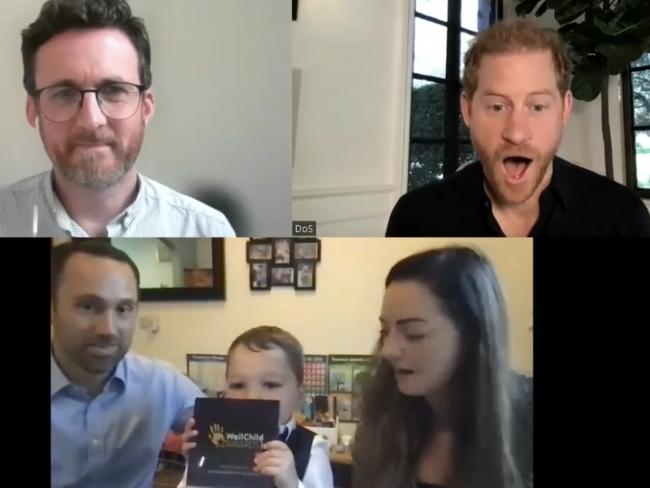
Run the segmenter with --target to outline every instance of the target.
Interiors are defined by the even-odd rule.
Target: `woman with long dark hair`
[[[380,319],[381,329],[375,352],[376,365],[363,397],[361,418],[353,448],[355,488],[440,488],[520,488],[528,484],[532,446],[531,432],[513,434],[513,374],[508,367],[506,306],[496,273],[487,258],[467,247],[448,247],[415,254],[396,263],[388,274]],[[532,418],[529,404],[523,416]],[[512,457],[516,446],[518,462]]]

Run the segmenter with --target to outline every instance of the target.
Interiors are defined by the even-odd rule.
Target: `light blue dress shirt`
[[[91,398],[84,389],[70,382],[60,369],[52,355],[51,362],[51,488],[151,488],[164,438],[170,429],[181,433],[192,411],[196,397],[205,396],[194,383],[168,364],[129,353],[118,364],[114,373],[98,396]]]

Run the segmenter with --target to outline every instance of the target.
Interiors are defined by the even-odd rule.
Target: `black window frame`
[[[630,66],[622,72],[621,82],[622,86],[623,119],[624,133],[624,147],[626,171],[626,178],[627,186],[643,199],[650,199],[650,189],[646,188],[642,188],[638,186],[636,162],[636,144],[635,133],[641,131],[646,130],[650,131],[650,124],[635,124],[634,118],[633,95],[634,91],[632,73],[642,71],[650,71],[650,64],[639,66]]]
[[[462,143],[471,145],[471,139],[459,139],[460,98],[462,91],[460,72],[461,65],[460,54],[460,40],[461,32],[475,36],[479,33],[461,26],[462,0],[448,0],[447,22],[418,12],[416,6],[416,0],[413,0],[413,11],[414,19],[422,19],[447,28],[447,53],[445,78],[421,74],[411,70],[410,89],[412,90],[413,80],[421,80],[443,84],[445,88],[444,137],[412,137],[412,127],[409,126],[407,170],[406,186],[410,188],[410,178],[411,150],[413,144],[444,144],[443,179],[454,173],[458,169],[459,147]],[[490,4],[489,26],[503,18],[503,0],[488,0]],[[415,40],[413,40],[413,47],[410,54],[413,60],[415,51]],[[411,118],[413,108],[411,99],[408,113]]]

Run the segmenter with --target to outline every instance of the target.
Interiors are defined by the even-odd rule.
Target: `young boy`
[[[254,470],[259,473],[273,477],[276,488],[334,488],[327,442],[311,431],[295,423],[292,419],[292,413],[299,408],[304,395],[303,380],[303,349],[295,337],[280,328],[271,326],[261,326],[249,330],[237,337],[228,350],[226,368],[227,398],[279,400],[280,440],[270,441],[263,445],[263,452],[256,454]],[[185,455],[197,444],[188,441],[199,433],[195,430],[191,430],[195,420],[190,418],[185,430],[182,450]],[[185,477],[178,488],[186,486]]]

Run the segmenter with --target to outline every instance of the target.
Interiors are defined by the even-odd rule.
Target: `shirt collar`
[[[53,171],[44,172],[44,176],[40,184],[40,189],[49,208],[57,224],[62,229],[71,235],[74,231],[77,234],[85,232],[70,216],[54,191],[53,182]],[[136,197],[132,203],[113,219],[109,222],[109,226],[117,224],[122,224],[125,228],[129,226],[137,214],[145,206],[147,185],[144,176],[138,173],[137,182],[137,190]]]
[[[292,418],[290,421],[285,424],[281,425],[280,426],[280,434],[287,432],[287,438],[296,427],[295,421]]]
[[[116,367],[111,380],[116,379],[124,386],[126,385],[127,377],[127,368],[126,363],[127,357],[129,353],[128,352],[126,356],[120,360]]]
[[[124,225],[128,226],[139,212],[143,211],[146,204],[147,191],[146,178],[140,174],[137,175],[137,190],[136,197],[132,203],[125,208],[125,209],[113,222],[121,218],[124,219]]]
[[[61,370],[59,366],[54,357],[53,352],[51,347],[51,398],[58,392],[70,384],[70,382]]]
[[[549,189],[554,192],[555,195],[563,210],[567,211],[570,205],[571,193],[570,183],[567,172],[568,165],[569,163],[563,159],[556,156],[553,161],[553,173]]]
[[[53,347],[50,348],[51,358],[51,397],[68,386],[73,384],[72,383],[63,372],[57,362],[53,354]],[[127,377],[126,356],[118,363],[112,375],[107,382],[107,385],[115,380],[124,387],[126,384]]]

